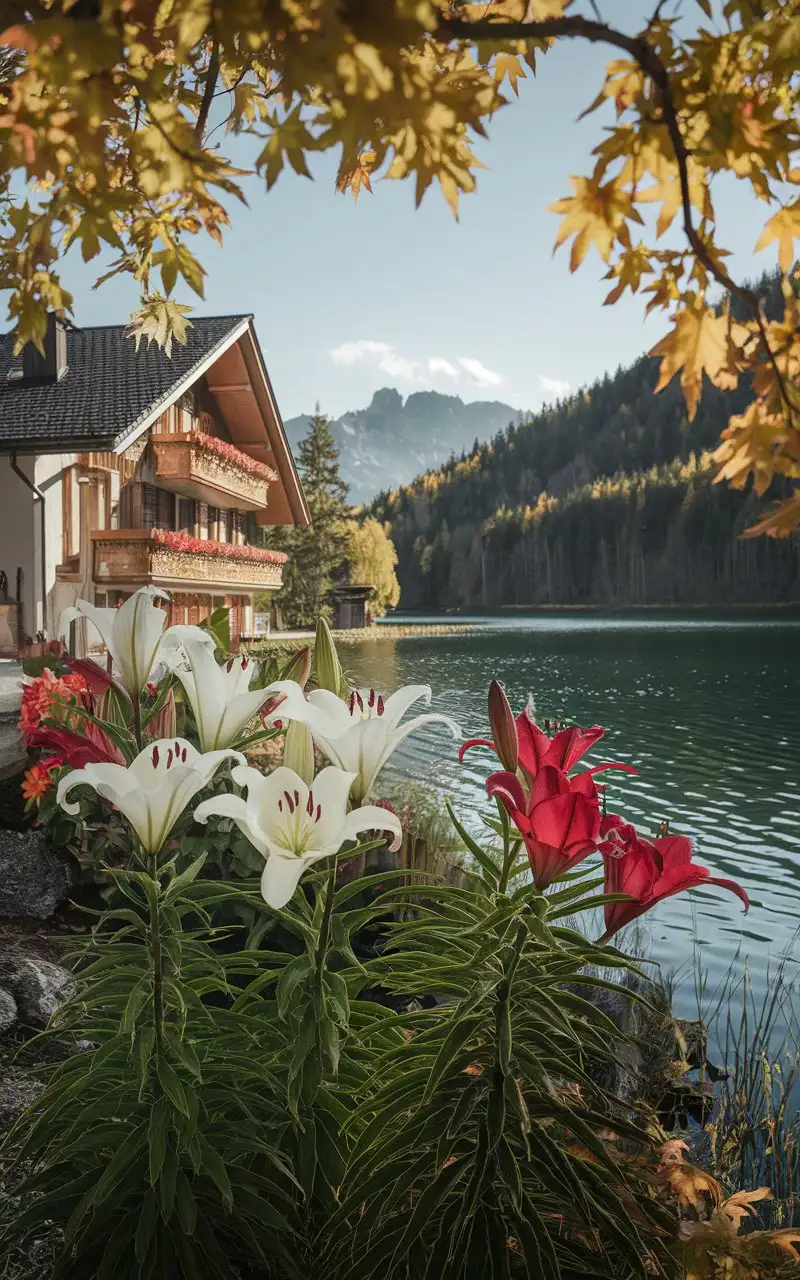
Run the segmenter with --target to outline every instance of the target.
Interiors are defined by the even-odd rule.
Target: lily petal
[[[353,839],[365,831],[389,831],[393,833],[393,840],[389,848],[390,853],[398,850],[402,842],[403,831],[399,818],[393,813],[386,809],[376,806],[368,805],[352,810],[346,817],[342,834],[342,842]]]
[[[283,909],[291,899],[304,872],[319,859],[326,857],[327,853],[314,853],[301,856],[285,856],[278,854],[271,854],[267,859],[261,878],[261,893],[266,903],[275,910]]]

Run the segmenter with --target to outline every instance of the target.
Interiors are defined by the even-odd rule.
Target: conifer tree
[[[318,617],[331,615],[328,595],[334,580],[345,561],[348,547],[348,522],[347,487],[340,474],[338,450],[327,418],[317,405],[306,435],[299,445],[298,466],[311,517],[311,526],[286,528],[271,531],[271,544],[287,552],[289,559],[284,571],[284,585],[278,598],[285,624],[295,627],[314,626]]]

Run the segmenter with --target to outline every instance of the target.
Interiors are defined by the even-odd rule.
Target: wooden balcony
[[[217,594],[276,589],[282,585],[282,569],[286,559],[282,553],[244,546],[207,542],[162,530],[112,530],[92,533],[93,581],[99,587],[130,589],[146,584],[175,588],[210,591]]]
[[[153,434],[151,438],[153,465],[156,484],[185,498],[193,498],[211,505],[252,511],[263,510],[267,505],[268,484],[278,478],[275,471],[238,450],[232,445],[200,432]]]

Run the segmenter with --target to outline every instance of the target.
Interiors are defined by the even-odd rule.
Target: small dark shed
[[[375,588],[371,585],[345,585],[334,588],[331,593],[334,612],[333,623],[334,628],[342,630],[361,628],[367,626],[367,601],[372,595]]]

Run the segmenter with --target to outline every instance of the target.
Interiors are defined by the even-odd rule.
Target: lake
[[[385,623],[386,636],[342,651],[347,670],[362,683],[389,689],[408,683],[430,683],[434,692],[433,707],[456,718],[467,737],[487,733],[486,694],[491,678],[501,679],[516,713],[531,693],[539,721],[549,714],[582,725],[603,724],[608,734],[588,759],[620,761],[636,765],[639,775],[607,774],[609,810],[618,810],[652,835],[665,818],[673,831],[696,840],[696,861],[745,885],[753,904],[747,916],[731,893],[710,887],[666,900],[646,917],[651,957],[679,976],[676,1010],[687,1017],[696,1013],[694,972],[703,970],[712,988],[733,968],[740,973],[746,959],[755,987],[762,990],[781,955],[791,951],[800,923],[800,617],[778,614],[689,615],[648,612],[613,616],[554,612],[545,614],[476,620],[478,627],[459,634],[397,639]],[[486,799],[482,786],[490,765],[489,753],[475,751],[459,766],[456,747],[442,729],[432,726],[409,738],[394,759],[394,771],[437,786],[453,797],[473,830]],[[786,978],[795,977],[792,960]]]

